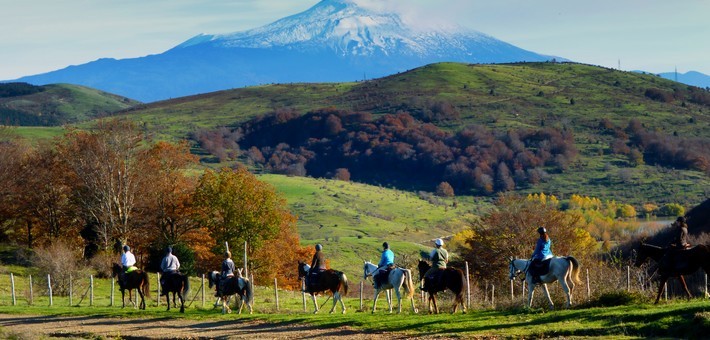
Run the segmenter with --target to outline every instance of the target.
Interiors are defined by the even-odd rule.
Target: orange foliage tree
[[[234,170],[225,168],[217,172],[208,170],[200,177],[194,196],[194,203],[198,212],[199,222],[208,229],[211,236],[216,242],[212,249],[215,254],[223,253],[225,241],[237,249],[247,241],[250,269],[259,281],[270,280],[276,277],[293,284],[296,261],[302,251],[299,245],[295,228],[296,218],[288,211],[285,200],[272,186],[259,180],[245,168],[241,167]]]

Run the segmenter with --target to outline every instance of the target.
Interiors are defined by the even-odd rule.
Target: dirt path
[[[0,314],[0,326],[4,331],[4,336],[18,335],[20,339],[84,338],[159,339],[236,339],[240,338],[261,339],[305,339],[309,338],[330,339],[401,339],[409,337],[391,333],[366,333],[346,327],[323,329],[308,325],[284,323],[274,324],[257,321],[201,321],[166,318],[150,318],[140,319],[108,318],[88,316],[48,316],[26,315]]]

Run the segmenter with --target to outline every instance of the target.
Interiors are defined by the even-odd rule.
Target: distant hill
[[[527,51],[482,33],[454,25],[444,28],[424,29],[407,24],[397,13],[380,13],[363,8],[350,0],[324,0],[304,12],[284,18],[265,26],[241,32],[222,34],[200,34],[163,53],[136,58],[118,60],[107,58],[42,74],[23,77],[17,80],[39,85],[54,83],[70,83],[83,85],[147,102],[173,98],[219,90],[274,83],[353,81],[380,77],[436,62],[499,63],[521,61],[544,61],[556,58]]]
[[[710,76],[696,71],[691,71],[684,73],[668,72],[657,74],[666,79],[677,81],[682,83],[699,87],[704,88],[710,88]]]
[[[571,63],[525,63],[498,65],[477,65],[453,63],[439,63],[371,81],[333,84],[305,83],[262,86],[216,92],[136,106],[120,113],[138,121],[150,131],[171,138],[184,138],[201,129],[229,128],[216,133],[222,140],[235,128],[257,116],[281,110],[292,110],[304,114],[322,108],[366,112],[376,115],[407,112],[421,122],[429,122],[446,131],[456,132],[473,125],[502,132],[514,129],[534,129],[550,128],[572,132],[578,155],[562,168],[544,166],[550,176],[536,185],[515,187],[522,193],[543,191],[564,197],[576,193],[640,204],[647,202],[696,204],[704,198],[710,182],[703,171],[693,170],[696,165],[702,169],[704,162],[677,164],[665,157],[672,148],[642,155],[647,164],[631,157],[628,150],[648,148],[638,143],[661,143],[656,145],[673,145],[680,150],[691,150],[677,143],[699,143],[701,154],[710,132],[710,100],[705,90],[680,84],[654,76]],[[639,123],[633,134],[627,130],[631,119]],[[626,140],[630,134],[639,139]],[[498,165],[490,164],[494,172]]]
[[[108,115],[127,108],[140,103],[133,100],[86,87],[66,84],[56,84],[41,86],[36,86],[25,83],[0,83],[0,124],[16,126],[58,126],[64,124],[82,122],[94,118]]]

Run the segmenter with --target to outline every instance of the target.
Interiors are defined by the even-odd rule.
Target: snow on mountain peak
[[[323,0],[306,11],[278,20],[268,25],[246,31],[215,35],[198,35],[178,46],[183,47],[204,43],[222,47],[267,48],[284,47],[294,49],[302,48],[307,49],[327,47],[342,55],[371,55],[379,53],[387,54],[396,49],[399,53],[412,54],[434,53],[452,48],[461,49],[463,44],[461,40],[488,40],[493,38],[472,30],[452,25],[435,29],[421,30],[404,22],[398,13],[371,10],[361,6],[352,0]]]

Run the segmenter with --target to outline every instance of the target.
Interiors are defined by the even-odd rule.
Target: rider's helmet
[[[684,224],[686,223],[686,218],[683,216],[679,216],[677,219],[678,224],[679,223]]]
[[[389,247],[388,242],[384,242],[382,245],[383,248],[385,249],[389,249]]]
[[[171,254],[173,250],[172,247],[173,246],[167,246],[165,251],[166,251],[167,254]]]
[[[320,244],[316,244],[315,247],[316,251],[318,251],[322,250],[322,245]]]
[[[435,241],[435,245],[438,246],[443,246],[444,244],[443,240],[441,238],[437,238]]]
[[[538,228],[537,231],[539,234],[543,234],[547,233],[547,232],[546,228],[541,226],[541,227]]]
[[[124,245],[123,247],[123,251],[126,252],[130,251],[130,247],[128,245]]]

